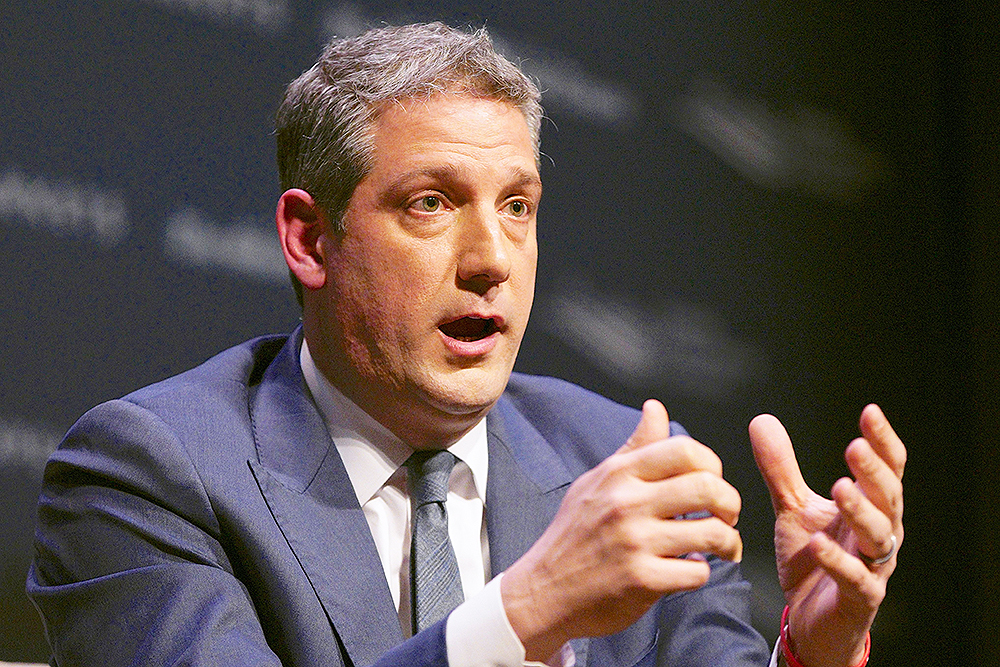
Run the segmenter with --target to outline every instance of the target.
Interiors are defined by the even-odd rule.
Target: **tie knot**
[[[448,491],[450,474],[456,462],[456,457],[446,450],[416,451],[405,463],[408,470],[407,483],[412,502],[415,507],[434,502],[445,502]]]

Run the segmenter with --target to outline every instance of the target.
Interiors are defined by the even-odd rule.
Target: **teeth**
[[[465,342],[469,342],[482,339],[492,333],[496,329],[493,319],[486,319],[470,317],[465,317],[443,325],[440,328],[442,332],[452,338]]]

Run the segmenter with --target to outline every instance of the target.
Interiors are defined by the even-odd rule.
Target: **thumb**
[[[667,411],[661,402],[655,399],[649,399],[643,403],[641,419],[635,430],[618,452],[633,450],[655,442],[667,439],[669,435],[669,419]]]
[[[791,441],[784,427],[775,416],[763,414],[754,418],[749,425],[750,440],[757,465],[768,487],[775,512],[779,513],[782,509],[802,504],[809,491],[799,468]]]

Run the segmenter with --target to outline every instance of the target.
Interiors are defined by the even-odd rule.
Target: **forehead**
[[[386,167],[386,162],[417,161],[451,156],[458,161],[466,160],[487,162],[499,160],[508,164],[531,162],[530,170],[537,175],[532,138],[525,116],[519,108],[507,102],[458,94],[440,93],[425,99],[405,99],[386,104],[373,122],[371,138],[377,166]]]

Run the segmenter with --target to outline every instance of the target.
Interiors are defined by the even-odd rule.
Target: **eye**
[[[427,195],[414,202],[413,206],[421,212],[434,213],[440,210],[442,206],[441,198],[433,195]]]
[[[513,200],[506,205],[504,209],[508,214],[516,218],[521,218],[526,216],[529,212],[529,206],[525,201],[519,200]]]

